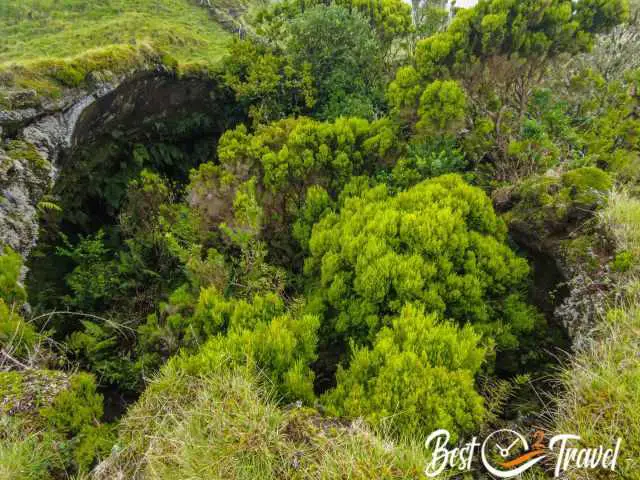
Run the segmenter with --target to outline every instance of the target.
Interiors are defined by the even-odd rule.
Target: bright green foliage
[[[250,118],[257,123],[267,123],[281,118],[285,116],[311,112],[317,102],[310,62],[304,62],[298,66],[294,66],[291,57],[285,55],[260,43],[249,41],[236,41],[231,45],[229,55],[224,59],[222,71],[225,84],[232,89],[239,104],[248,110]]]
[[[276,316],[283,315],[285,311],[284,303],[278,295],[271,293],[255,296],[249,300],[238,298],[228,298],[220,294],[215,287],[202,288],[197,296],[192,295],[186,285],[173,292],[167,303],[161,303],[159,313],[150,315],[145,324],[139,327],[139,350],[146,353],[157,352],[163,360],[176,353],[181,348],[195,349],[209,338],[233,328],[244,329],[252,329],[259,321],[266,322]]]
[[[301,194],[308,187],[315,184],[323,187],[334,196],[351,176],[373,171],[375,166],[393,155],[398,142],[393,125],[387,119],[371,122],[357,118],[340,118],[332,122],[319,122],[308,118],[284,119],[261,128],[251,135],[243,125],[226,132],[221,138],[218,150],[219,158],[226,170],[233,172],[247,170],[253,175],[258,175],[262,185],[271,192],[284,194],[300,200]]]
[[[113,429],[106,425],[101,425],[100,421],[103,414],[103,396],[97,392],[94,378],[89,374],[81,372],[71,376],[69,388],[62,391],[58,394],[50,405],[41,409],[40,414],[47,422],[51,428],[69,439],[69,446],[76,468],[83,470],[89,470],[96,460],[105,456],[111,449],[114,442]]]
[[[387,101],[397,115],[407,123],[414,123],[418,120],[416,114],[419,104],[419,100],[424,89],[420,75],[412,65],[400,67],[396,70],[395,79],[388,86],[386,94]]]
[[[221,137],[218,150],[221,166],[202,164],[191,181],[192,203],[197,205],[212,226],[222,222],[228,222],[231,212],[228,206],[234,197],[237,186],[253,177],[257,179],[256,191],[258,200],[264,208],[264,230],[262,236],[271,248],[277,248],[280,256],[289,259],[298,256],[292,243],[290,230],[300,214],[304,215],[305,196],[311,186],[322,187],[334,200],[352,176],[371,174],[381,165],[391,162],[396,155],[399,143],[394,125],[387,118],[372,122],[357,118],[340,118],[332,122],[321,122],[303,117],[287,119],[260,127],[252,134],[243,125],[228,131]]]
[[[22,257],[7,246],[3,250],[0,254],[0,298],[10,305],[15,303],[20,306],[26,299],[26,293],[19,281],[22,265]]]
[[[78,435],[73,439],[73,460],[77,469],[82,472],[88,472],[95,464],[109,455],[116,440],[114,425],[103,424],[88,426],[82,429]]]
[[[578,3],[576,8],[569,0],[554,0],[544,3],[534,0],[482,0],[473,8],[460,12],[445,32],[437,34],[418,42],[416,56],[419,71],[426,76],[447,73],[456,74],[469,67],[475,59],[483,60],[493,56],[503,55],[524,58],[549,58],[565,52],[574,53],[587,49],[593,42],[595,34],[605,31],[626,18],[628,14],[628,4],[626,0],[602,0]]]
[[[393,185],[403,189],[410,187],[425,179],[449,173],[462,172],[467,166],[465,154],[452,138],[444,138],[442,139],[428,139],[421,143],[415,143],[408,145],[406,157],[399,159],[392,171]]]
[[[459,127],[465,116],[466,100],[466,96],[464,91],[456,81],[443,81],[437,80],[426,87],[420,98],[420,104],[418,110],[418,114],[420,118],[417,127],[427,133],[438,133],[442,134],[451,133],[455,133],[455,129]]]
[[[408,306],[403,308],[399,316],[393,319],[391,327],[385,327],[377,335],[372,348],[354,348],[348,368],[338,368],[336,388],[328,392],[324,398],[331,412],[340,416],[357,417],[362,416],[375,425],[386,424],[399,435],[422,438],[438,428],[444,428],[450,431],[455,438],[463,438],[464,433],[472,433],[481,424],[484,414],[482,397],[474,390],[474,377],[483,363],[485,350],[479,346],[480,336],[469,326],[459,329],[451,323],[437,323],[435,314],[426,315],[416,307]]]
[[[427,126],[433,127],[432,117],[444,111],[442,101],[433,95],[434,85],[458,79],[464,87],[468,110],[460,109],[460,116],[453,115],[467,130],[461,140],[470,161],[487,163],[492,167],[487,173],[486,183],[518,179],[553,166],[566,154],[584,148],[566,127],[561,133],[553,129],[559,126],[540,123],[543,116],[547,121],[561,113],[551,101],[541,111],[532,95],[542,83],[548,68],[561,54],[576,54],[592,47],[598,33],[606,32],[627,17],[627,0],[610,0],[572,3],[568,0],[541,2],[534,0],[482,0],[475,7],[459,11],[447,29],[417,42],[414,66],[398,70],[395,80],[388,87],[387,96],[395,112],[410,126],[421,127],[425,122],[423,111],[427,113]],[[608,120],[607,124],[616,127],[619,122]],[[584,151],[577,151],[575,157],[584,157]],[[443,124],[436,120],[435,127]],[[431,133],[441,133],[432,128]],[[587,124],[574,122],[582,127]]]
[[[382,94],[381,75],[382,62],[380,48],[372,31],[364,18],[341,7],[329,7],[319,6],[307,10],[301,15],[293,19],[289,29],[290,35],[287,45],[287,51],[298,70],[309,64],[314,82],[314,89],[322,102],[316,109],[320,118],[332,120],[341,116],[358,116],[364,118],[373,118],[379,107]]]
[[[296,221],[293,226],[292,235],[304,250],[308,250],[308,245],[311,235],[313,226],[323,215],[331,210],[333,203],[329,195],[325,189],[320,186],[314,185],[307,190],[304,204],[300,210]]]
[[[608,82],[602,73],[588,70],[571,78],[571,90],[562,95],[563,101],[567,102],[575,113],[574,121],[578,126],[582,142],[582,150],[585,156],[583,164],[600,166],[616,174],[619,180],[626,183],[636,183],[640,169],[640,120],[634,113],[640,104],[640,97],[632,93],[638,89],[640,75],[638,71],[627,72],[626,78]]]
[[[248,319],[246,311],[240,313],[237,326],[232,325],[227,335],[215,337],[203,346],[197,355],[178,357],[170,362],[191,375],[204,375],[221,364],[246,365],[252,368],[257,373],[265,375],[266,379],[277,391],[284,401],[298,401],[312,402],[314,398],[313,387],[314,375],[308,365],[316,359],[317,331],[319,327],[319,319],[311,315],[297,315],[293,313],[287,313],[265,320]],[[259,312],[259,316],[268,315],[267,311]]]
[[[43,408],[40,413],[58,430],[71,434],[79,433],[84,427],[93,424],[101,419],[103,412],[102,395],[96,392],[95,379],[88,373],[79,373],[70,378],[70,388],[59,393],[51,405]]]
[[[520,292],[529,271],[526,261],[517,257],[506,244],[506,229],[502,221],[496,217],[489,199],[482,191],[466,184],[458,175],[447,175],[424,182],[391,198],[384,185],[347,200],[340,213],[325,216],[314,228],[310,244],[311,255],[305,263],[305,273],[310,276],[316,305],[336,329],[359,342],[373,338],[378,330],[388,322],[386,316],[398,314],[405,303],[417,303],[428,312],[434,312],[463,324],[469,322],[477,326],[477,331],[494,338],[500,348],[514,348],[519,344],[518,336],[533,329],[534,318],[514,314],[514,304],[520,310],[527,310]]]

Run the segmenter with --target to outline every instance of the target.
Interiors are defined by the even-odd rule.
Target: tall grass
[[[186,375],[170,361],[156,382],[152,384],[122,422],[120,443],[125,447],[97,467],[94,473],[98,479],[126,478],[165,479],[170,478],[260,480],[279,479],[423,479],[424,458],[418,446],[398,446],[387,442],[360,423],[350,424],[324,418],[312,410],[297,407],[283,408],[278,406],[269,392],[245,369],[232,369],[222,366],[199,377]]]
[[[640,264],[640,200],[623,191],[613,191],[610,197],[608,205],[600,214],[600,221],[615,242],[618,251],[631,254],[631,266],[623,273],[614,275],[618,285],[614,303],[593,333],[592,339],[577,353],[561,376],[561,382],[566,392],[557,402],[556,421],[555,429],[560,432],[574,433],[580,435],[584,446],[611,445],[618,437],[622,438],[621,456],[616,472],[582,470],[567,473],[569,478],[613,478],[640,479],[640,282],[638,275]]]
[[[616,249],[620,252],[627,252],[631,254],[637,265],[640,265],[640,199],[633,197],[625,190],[613,190],[610,195],[607,207],[599,213],[600,220],[616,244]]]

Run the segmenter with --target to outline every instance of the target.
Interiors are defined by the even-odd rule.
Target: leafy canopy
[[[394,197],[390,196],[384,184],[347,200],[339,214],[333,213],[326,215],[315,225],[309,245],[311,254],[305,264],[305,273],[310,277],[312,302],[332,324],[336,330],[359,342],[372,339],[382,326],[389,323],[387,317],[397,315],[406,303],[414,303],[443,317],[455,319],[461,324],[472,323],[478,331],[494,338],[500,348],[513,348],[519,344],[518,336],[533,329],[535,315],[525,303],[521,291],[529,271],[526,261],[516,256],[506,243],[506,227],[494,212],[489,198],[480,189],[467,185],[458,175],[446,175],[422,183]]]

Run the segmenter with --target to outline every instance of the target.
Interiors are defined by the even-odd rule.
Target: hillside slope
[[[61,3],[48,0],[32,0],[28,1],[6,0],[0,7],[0,31],[4,32],[0,40],[0,63],[38,59],[44,57],[67,57],[79,54],[89,49],[119,44],[133,44],[145,42],[172,55],[182,62],[205,61],[210,62],[218,59],[223,54],[230,35],[224,31],[207,10],[194,1],[184,0],[105,0],[65,0]]]

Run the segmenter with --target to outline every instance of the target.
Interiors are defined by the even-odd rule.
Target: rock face
[[[59,175],[64,174],[64,164],[73,160],[74,149],[90,144],[106,132],[117,130],[122,135],[133,138],[154,126],[157,122],[190,114],[219,115],[219,121],[212,127],[215,133],[222,133],[225,117],[220,113],[220,92],[214,80],[199,78],[178,78],[175,73],[161,66],[154,69],[125,74],[104,82],[97,78],[87,90],[68,90],[57,100],[44,100],[35,98],[35,92],[26,91],[10,92],[14,102],[24,107],[18,110],[0,111],[0,245],[8,245],[26,257],[37,241],[38,227],[38,206],[43,197],[51,188]]]
[[[578,346],[588,335],[599,315],[603,313],[606,299],[611,287],[608,283],[608,263],[610,259],[610,246],[593,217],[597,209],[605,203],[607,194],[612,184],[608,174],[596,168],[586,167],[562,175],[551,171],[542,176],[532,178],[520,185],[494,192],[493,198],[495,209],[502,213],[509,227],[511,238],[530,256],[534,269],[534,288],[539,296],[535,301],[553,322],[562,326],[569,336],[573,345]]]

